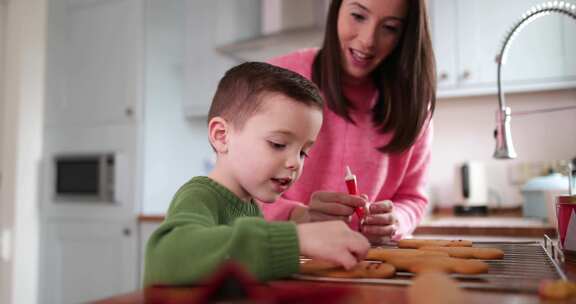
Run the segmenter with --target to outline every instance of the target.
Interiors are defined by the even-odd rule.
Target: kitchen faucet
[[[496,127],[494,134],[496,141],[496,145],[493,157],[499,159],[514,159],[517,155],[513,143],[510,127],[511,113],[511,109],[506,104],[501,83],[502,66],[506,63],[506,55],[509,45],[519,32],[523,28],[531,22],[543,16],[553,13],[559,13],[570,17],[576,21],[576,5],[563,1],[550,1],[535,6],[522,15],[520,19],[514,24],[506,35],[499,53],[496,57],[497,69],[497,82],[499,105],[496,116]],[[568,106],[566,107],[552,108],[518,112],[514,116],[520,115],[576,109],[576,106]]]

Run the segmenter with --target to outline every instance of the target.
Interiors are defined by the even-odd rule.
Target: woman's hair
[[[319,90],[315,84],[295,72],[263,62],[246,62],[228,70],[219,83],[208,114],[208,123],[214,116],[220,116],[232,123],[236,127],[241,129],[248,118],[257,112],[265,99],[264,93],[278,93],[304,104],[321,110],[323,102]]]
[[[395,49],[381,63],[371,75],[379,93],[378,99],[372,110],[372,121],[374,126],[380,133],[393,132],[393,136],[388,144],[377,149],[382,152],[400,152],[413,145],[425,125],[432,116],[435,108],[436,81],[435,62],[430,35],[427,10],[425,0],[408,0],[408,13],[402,34]],[[343,94],[342,83],[343,76],[342,59],[337,27],[339,12],[343,0],[333,0],[329,9],[323,45],[314,60],[312,72],[312,79],[318,85],[325,95],[328,107],[338,115],[354,124],[348,110],[354,107]]]

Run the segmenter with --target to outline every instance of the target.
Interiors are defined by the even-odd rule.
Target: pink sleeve
[[[279,197],[274,203],[263,203],[260,205],[265,219],[269,221],[285,221],[290,220],[290,216],[293,209],[298,205],[303,205],[302,203],[295,201],[289,200],[283,197]]]
[[[432,124],[431,122],[414,145],[412,149],[407,170],[404,178],[398,190],[391,200],[394,202],[394,208],[398,222],[398,230],[393,239],[398,240],[411,234],[419,223],[422,217],[428,203],[428,199],[425,193],[425,184],[431,157]]]

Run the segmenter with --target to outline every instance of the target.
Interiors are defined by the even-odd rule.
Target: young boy
[[[174,197],[164,222],[150,237],[146,250],[144,286],[155,284],[182,285],[196,283],[212,273],[226,260],[234,260],[242,265],[260,281],[285,277],[298,271],[300,254],[333,262],[349,269],[364,257],[369,247],[368,241],[360,234],[351,230],[342,221],[311,223],[296,225],[291,222],[265,222],[256,201],[271,204],[300,176],[305,158],[320,130],[322,119],[322,100],[316,86],[296,73],[264,63],[248,62],[230,69],[220,81],[209,112],[208,122],[209,140],[217,155],[215,167],[208,177],[195,177],[180,188]]]

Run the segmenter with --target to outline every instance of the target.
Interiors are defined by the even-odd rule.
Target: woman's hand
[[[325,192],[320,191],[312,193],[308,208],[308,213],[310,221],[319,221],[340,220],[349,223],[350,219],[350,215],[354,214],[354,209],[358,207],[364,207],[366,203],[366,199],[365,197],[336,192]]]
[[[372,203],[369,206],[369,212],[362,224],[361,232],[369,239],[372,244],[381,244],[389,240],[393,237],[397,229],[398,220],[393,212],[393,201],[385,200]]]

